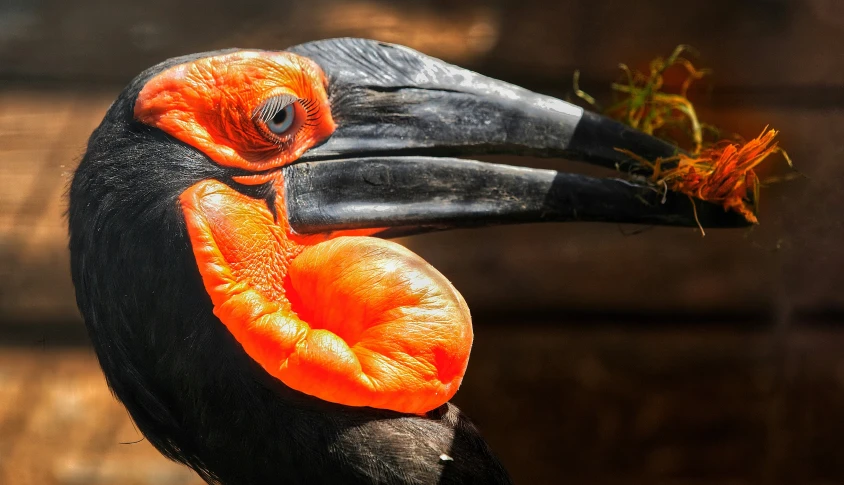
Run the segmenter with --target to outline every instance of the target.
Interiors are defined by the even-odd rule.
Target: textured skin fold
[[[352,406],[367,406],[409,413],[424,413],[445,403],[456,393],[465,372],[473,339],[470,314],[464,300],[447,279],[417,255],[396,243],[365,236],[362,231],[303,237],[290,231],[281,199],[283,180],[276,178],[278,223],[263,200],[250,198],[220,182],[206,179],[182,193],[181,203],[197,265],[214,306],[214,312],[248,354],[268,372],[292,388],[324,400]]]

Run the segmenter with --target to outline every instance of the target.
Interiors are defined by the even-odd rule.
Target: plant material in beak
[[[693,83],[710,73],[709,69],[698,69],[683,54],[691,49],[683,44],[676,48],[668,58],[656,58],[650,64],[648,73],[630,69],[624,64],[619,65],[624,74],[624,82],[612,83],[611,88],[616,100],[604,114],[641,131],[678,145],[686,151],[671,157],[646,160],[634,153],[621,149],[642,168],[650,181],[664,190],[675,191],[703,200],[721,204],[727,210],[733,210],[743,215],[749,222],[758,223],[756,212],[761,182],[753,169],[774,153],[780,153],[791,168],[792,164],[786,152],[779,147],[775,139],[777,131],[766,127],[759,136],[747,142],[736,136],[724,138],[716,127],[699,122],[693,103],[688,99],[688,92]],[[677,92],[665,92],[665,78],[667,74],[683,76]],[[596,100],[578,87],[579,72],[575,72],[574,83],[575,94],[593,106],[597,105]]]

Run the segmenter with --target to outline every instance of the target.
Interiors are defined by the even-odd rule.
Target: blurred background
[[[618,74],[619,61],[637,67],[685,42],[700,50],[699,66],[711,67],[715,73],[697,102],[700,118],[751,138],[768,125],[781,130],[781,143],[807,177],[763,190],[759,226],[747,230],[711,231],[590,224],[569,224],[494,228],[428,235],[402,240],[451,279],[473,309],[476,340],[468,375],[455,400],[475,420],[518,483],[672,484],[833,483],[844,481],[844,25],[844,2],[833,0],[523,0],[471,1],[290,0],[229,2],[0,0],[0,484],[197,484],[194,475],[159,456],[144,440],[106,388],[76,309],[69,275],[65,219],[65,190],[88,137],[119,90],[139,71],[170,56],[228,47],[277,49],[320,38],[353,35],[400,43],[491,76],[559,97],[570,95],[573,70],[582,70],[581,87],[601,97]],[[583,167],[565,162],[493,157],[496,162],[581,171]]]

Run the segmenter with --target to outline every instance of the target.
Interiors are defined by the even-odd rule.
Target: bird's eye
[[[282,94],[268,99],[257,108],[254,114],[259,129],[271,139],[278,141],[289,140],[302,125],[305,117],[300,99],[295,96],[286,94]]]
[[[279,135],[284,135],[293,126],[295,118],[295,105],[290,104],[280,109],[273,115],[271,119],[266,122],[268,129],[273,133]]]

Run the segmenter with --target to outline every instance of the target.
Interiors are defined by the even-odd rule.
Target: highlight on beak
[[[296,46],[289,51],[312,59],[325,72],[332,117],[338,123],[332,135],[303,154],[296,162],[283,168],[288,216],[293,230],[303,234],[345,229],[392,228],[380,234],[387,236],[463,227],[538,222],[593,221],[700,227],[746,227],[744,219],[711,203],[695,201],[650,185],[616,178],[604,179],[566,173],[492,164],[450,157],[486,154],[507,154],[576,160],[619,170],[621,174],[631,168],[631,160],[623,150],[648,159],[675,156],[678,149],[670,144],[556,98],[546,96],[454,66],[405,47],[360,39],[329,39]]]

